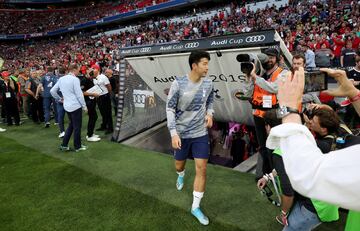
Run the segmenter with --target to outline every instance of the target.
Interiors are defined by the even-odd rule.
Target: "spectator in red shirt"
[[[342,48],[345,46],[345,42],[343,40],[341,35],[337,35],[337,33],[333,33],[332,39],[334,44],[333,48],[333,52],[335,56],[334,60],[333,61],[333,66],[335,67],[339,67],[340,65],[340,60]]]
[[[341,24],[341,28],[339,30],[339,34],[341,35],[346,33],[347,32],[351,31],[350,27],[348,27],[346,22],[344,22]]]

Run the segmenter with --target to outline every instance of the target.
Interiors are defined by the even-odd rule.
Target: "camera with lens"
[[[305,108],[303,112],[303,114],[304,114],[310,119],[312,119],[314,114],[314,111],[317,109],[312,108],[314,109]]]
[[[241,71],[242,72],[247,75],[250,75],[251,71],[252,73],[253,68],[255,68],[255,72],[257,75],[261,75],[264,69],[263,66],[268,62],[269,58],[266,54],[261,53],[259,54],[238,54],[236,58],[236,60],[240,63],[240,67]]]

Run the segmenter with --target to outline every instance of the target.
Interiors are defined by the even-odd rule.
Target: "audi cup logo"
[[[200,43],[199,45],[199,42],[192,42],[190,43],[186,43],[184,47],[187,49],[195,48],[199,47]]]
[[[141,48],[140,51],[140,52],[145,53],[146,52],[150,52],[151,51],[151,47],[143,47],[145,48]]]
[[[246,37],[245,41],[248,43],[259,42],[263,42],[265,39],[265,35],[253,35],[255,36],[250,36]]]

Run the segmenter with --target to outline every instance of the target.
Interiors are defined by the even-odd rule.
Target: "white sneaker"
[[[58,137],[61,138],[63,138],[65,134],[65,132],[61,132]]]
[[[96,142],[101,140],[101,138],[93,136],[90,137],[86,136],[86,140],[90,142]]]
[[[99,135],[93,134],[92,137],[100,138],[100,136]]]
[[[6,130],[7,129],[0,128],[0,132],[5,132]]]

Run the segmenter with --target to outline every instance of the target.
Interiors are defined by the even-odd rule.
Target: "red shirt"
[[[334,44],[335,44],[333,48],[334,54],[336,57],[340,57],[341,55],[341,51],[344,46],[345,46],[345,42],[341,39],[337,38],[333,38],[333,40]]]
[[[341,34],[341,35],[345,33],[346,31],[350,31],[352,30],[348,27],[341,27],[339,30],[339,34]]]
[[[360,42],[360,38],[359,37],[355,37],[354,41],[353,39],[352,48],[354,49],[358,49]]]
[[[322,44],[326,43],[325,44],[328,49],[330,47],[330,43],[325,39],[323,39],[323,40],[317,43],[316,42],[315,48],[317,49],[321,49]]]
[[[225,19],[224,18],[224,12],[222,10],[219,14],[220,21],[221,20]]]

